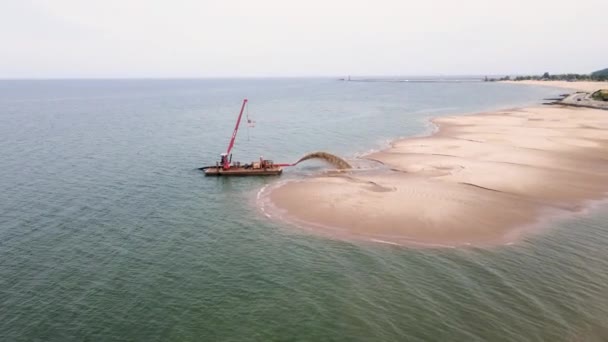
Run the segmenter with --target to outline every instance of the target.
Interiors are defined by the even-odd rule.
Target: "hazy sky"
[[[571,1],[549,0],[299,0],[226,0],[222,1],[194,0],[157,1],[153,0],[0,0],[0,78],[111,77],[201,77],[367,75],[442,75],[562,72],[588,72],[608,66],[607,18],[608,0],[583,0]]]

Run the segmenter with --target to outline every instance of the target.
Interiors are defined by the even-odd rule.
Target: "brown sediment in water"
[[[405,139],[394,142],[389,149],[365,156],[384,164],[389,168],[372,172],[317,176],[294,182],[288,182],[270,191],[266,197],[284,218],[305,224],[314,231],[335,235],[401,244],[411,243],[460,245],[499,242],[513,239],[519,228],[534,224],[548,210],[563,212],[579,212],[586,201],[603,198],[608,190],[608,112],[594,109],[542,107],[433,119],[439,130],[431,136]]]

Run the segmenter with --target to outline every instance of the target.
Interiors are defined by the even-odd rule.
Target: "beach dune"
[[[603,198],[608,190],[608,111],[553,106],[517,109],[471,115],[441,117],[432,121],[439,128],[433,136],[405,139],[394,142],[391,148],[364,157],[386,165],[382,170],[323,175],[286,183],[268,192],[267,198],[278,215],[320,233],[340,237],[372,240],[400,244],[410,243],[452,245],[503,243],[516,239],[524,229],[558,213],[579,212],[588,201]]]

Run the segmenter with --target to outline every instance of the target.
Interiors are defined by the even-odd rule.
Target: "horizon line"
[[[516,73],[505,74],[507,73],[491,74],[486,74],[405,74],[401,75],[397,74],[388,74],[374,75],[370,74],[352,75],[324,75],[302,76],[191,76],[193,77],[183,76],[128,76],[92,77],[91,76],[75,77],[0,77],[0,81],[41,81],[64,80],[203,80],[207,79],[212,80],[224,79],[228,80],[233,79],[321,79],[319,78],[331,79],[335,78],[340,79],[349,77],[354,78],[401,78],[424,77],[440,78],[441,77],[478,77],[482,78],[486,77],[511,76],[531,76],[536,74]],[[557,75],[564,73],[553,73]]]

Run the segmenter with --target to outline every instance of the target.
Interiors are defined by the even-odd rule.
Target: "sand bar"
[[[592,92],[602,88],[604,89],[608,89],[608,82],[588,81],[578,81],[574,82],[562,81],[552,81],[530,80],[524,80],[520,81],[502,81],[500,82],[523,85],[548,86],[577,91]]]
[[[322,234],[338,237],[372,240],[399,244],[458,245],[503,243],[515,240],[528,227],[534,226],[542,218],[559,214],[580,212],[589,201],[605,198],[608,188],[608,111],[583,108],[552,106],[508,110],[470,115],[440,117],[432,120],[439,130],[431,136],[396,140],[389,149],[365,157],[385,164],[386,168],[378,171],[318,176],[284,184],[267,192],[267,199],[276,215]]]

